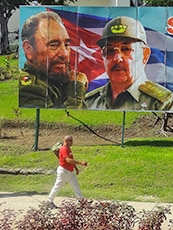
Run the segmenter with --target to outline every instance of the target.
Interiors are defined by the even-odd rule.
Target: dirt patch
[[[58,141],[63,141],[64,135],[72,135],[74,139],[74,145],[94,145],[117,144],[121,144],[122,138],[122,127],[114,125],[104,125],[97,127],[89,127],[93,132],[81,125],[77,126],[70,126],[56,123],[55,125],[47,125],[41,124],[39,131],[39,136],[38,149],[44,150],[45,149],[49,149]],[[0,140],[10,146],[13,145],[22,146],[28,149],[32,149],[34,147],[35,139],[35,129],[34,124],[18,124],[13,122],[6,125],[2,128]],[[124,142],[131,138],[142,137],[173,137],[173,132],[165,132],[161,129],[162,125],[162,122],[158,122],[155,126],[156,116],[145,116],[136,120],[129,128],[125,127],[124,134]],[[173,126],[171,118],[168,125]]]

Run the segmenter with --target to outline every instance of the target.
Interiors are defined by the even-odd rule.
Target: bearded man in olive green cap
[[[22,44],[23,49],[27,60],[21,72],[19,82],[19,107],[36,108],[81,108],[85,107],[85,103],[84,99],[88,81],[86,75],[80,72],[76,72],[70,69],[70,39],[67,31],[59,15],[53,12],[42,12],[28,18],[24,24],[21,32]]]
[[[147,45],[146,34],[144,28],[140,22],[130,17],[121,16],[110,20],[104,27],[101,39],[97,43],[101,49],[105,70],[109,78],[108,83],[104,86],[86,94],[86,100],[87,104],[90,109],[113,109],[125,111],[128,110],[156,110],[167,111],[173,110],[173,96],[172,92],[158,84],[155,83],[148,80],[145,71],[145,66],[147,63],[151,53],[150,49]]]

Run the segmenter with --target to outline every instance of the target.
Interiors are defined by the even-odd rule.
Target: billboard
[[[82,109],[132,111],[173,111],[173,7],[94,7],[40,6],[35,7],[29,6],[21,6],[20,11],[20,36],[19,61],[20,65],[19,94],[19,107],[28,108]]]

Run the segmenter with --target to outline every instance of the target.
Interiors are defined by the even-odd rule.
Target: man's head
[[[64,137],[64,145],[69,147],[73,144],[73,140],[72,136],[68,135]]]
[[[144,67],[147,62],[150,55],[150,48],[147,46],[146,35],[145,31],[141,23],[133,18],[123,16],[119,17],[113,19],[107,23],[103,30],[102,37],[97,43],[102,49],[102,54],[106,71],[110,79],[112,85],[115,84],[123,85],[123,90],[127,89],[134,81],[134,80],[138,78],[143,71]]]
[[[30,17],[25,23],[22,29],[22,33],[21,33],[23,48],[28,62],[32,65],[39,71],[46,75],[66,75],[69,67],[70,51],[70,39],[67,31],[59,15],[53,12],[42,12],[37,14]]]

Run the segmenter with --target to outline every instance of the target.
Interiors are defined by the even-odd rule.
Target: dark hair
[[[38,27],[39,23],[42,19],[46,19],[50,20],[51,19],[60,23],[63,24],[61,17],[56,13],[48,11],[49,12],[41,12],[37,14],[31,16],[31,17],[26,20],[23,26],[21,33],[21,37],[22,41],[27,40],[29,40],[32,45],[36,44],[35,43],[35,39],[34,35]]]

